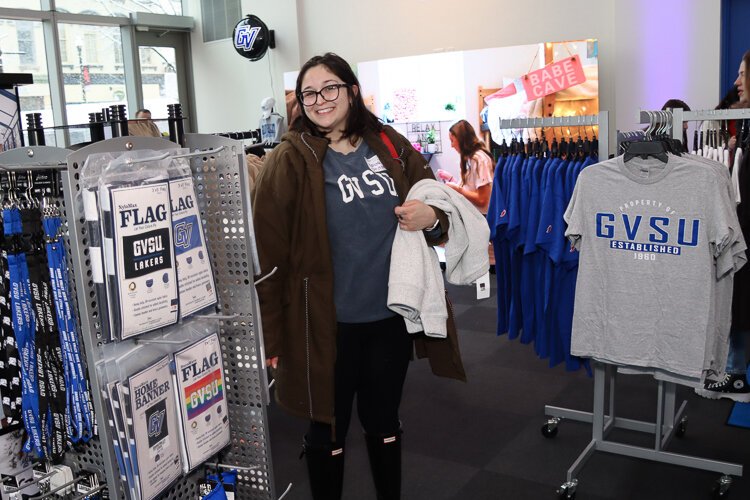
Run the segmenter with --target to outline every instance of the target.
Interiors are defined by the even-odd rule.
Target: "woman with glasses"
[[[418,180],[435,178],[423,158],[402,135],[383,125],[365,106],[360,85],[349,64],[333,53],[311,58],[300,70],[295,92],[302,111],[280,143],[268,156],[253,192],[254,227],[263,275],[277,270],[257,286],[262,316],[266,358],[275,379],[275,399],[286,410],[311,421],[303,442],[313,499],[341,498],[346,437],[356,395],[358,416],[365,434],[378,499],[400,498],[401,468],[401,428],[398,413],[402,390],[413,347],[413,337],[406,330],[404,320],[386,307],[391,248],[396,229],[422,232],[430,245],[447,240],[448,220],[443,212],[416,200],[403,202],[409,190]],[[434,372],[461,379],[460,358],[448,340],[433,340],[426,350],[417,349],[418,354],[428,353]]]

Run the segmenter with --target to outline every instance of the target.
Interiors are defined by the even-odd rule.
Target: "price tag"
[[[490,282],[489,278],[490,274],[487,271],[480,279],[476,281],[477,297],[478,300],[484,299],[490,297]]]

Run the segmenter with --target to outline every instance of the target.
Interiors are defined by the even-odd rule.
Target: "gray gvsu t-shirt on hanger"
[[[572,354],[620,364],[658,368],[680,375],[697,378],[701,376],[708,344],[716,323],[713,291],[718,278],[734,270],[732,260],[720,258],[741,235],[734,233],[736,215],[724,199],[727,195],[726,184],[716,173],[688,159],[670,155],[667,165],[655,159],[643,160],[637,157],[626,163],[619,157],[588,168],[581,173],[565,215],[568,226],[566,234],[581,252],[576,292],[571,349]]]
[[[366,143],[362,142],[356,151],[346,154],[339,153],[329,148],[323,160],[328,230],[334,269],[334,297],[338,322],[359,323],[381,320],[396,315],[386,305],[387,299],[391,249],[397,225],[394,209],[400,203],[394,183],[378,158]]]

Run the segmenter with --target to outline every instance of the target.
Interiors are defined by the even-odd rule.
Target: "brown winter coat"
[[[260,304],[266,358],[279,356],[278,367],[274,372],[276,399],[281,406],[293,414],[326,423],[334,424],[334,372],[337,326],[333,289],[333,267],[327,230],[323,159],[328,147],[328,139],[290,131],[266,159],[264,168],[256,181],[252,204],[255,233],[262,272],[264,276],[277,266],[277,272],[257,285]],[[389,127],[384,128],[400,156],[400,160],[394,159],[378,135],[371,133],[363,137],[388,171],[393,180],[402,203],[412,185],[424,178],[435,178],[421,155],[413,149],[406,139]],[[465,380],[451,311],[449,311],[449,339],[431,339],[419,334],[415,338],[417,357],[429,357],[433,372],[439,375]],[[437,211],[443,232],[439,241],[429,242],[435,245],[447,238],[448,219],[442,211]]]

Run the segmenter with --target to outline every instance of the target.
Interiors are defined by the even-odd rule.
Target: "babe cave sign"
[[[555,62],[522,77],[523,85],[529,102],[574,86],[584,83],[586,79],[580,58],[576,55],[568,58]]]

